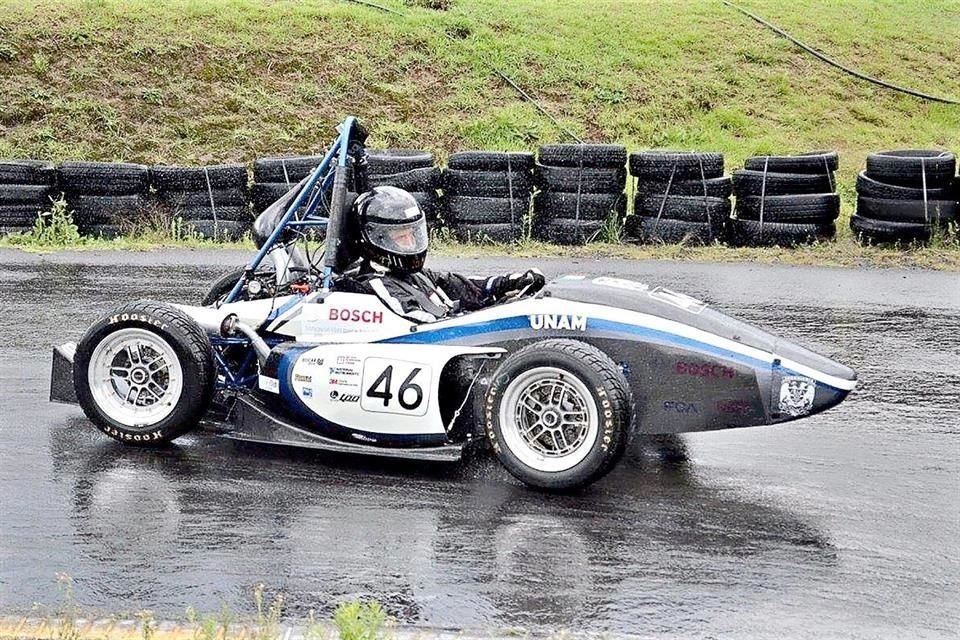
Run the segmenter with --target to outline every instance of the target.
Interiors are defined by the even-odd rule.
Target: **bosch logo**
[[[677,375],[686,375],[706,378],[725,379],[733,379],[736,375],[736,371],[729,367],[717,364],[685,362],[681,361],[675,363],[673,370]]]
[[[378,311],[351,309],[343,309],[331,308],[329,312],[329,320],[343,322],[356,322],[370,324],[379,324],[383,322],[383,313]]]

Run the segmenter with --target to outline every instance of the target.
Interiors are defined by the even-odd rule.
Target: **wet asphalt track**
[[[191,435],[166,451],[137,451],[112,442],[92,428],[77,408],[46,403],[50,344],[78,337],[94,318],[122,301],[146,296],[181,301],[197,299],[207,282],[245,258],[237,253],[68,254],[42,258],[0,251],[0,614],[27,613],[36,601],[56,608],[61,601],[55,574],[72,575],[77,602],[88,612],[111,613],[151,608],[158,617],[181,618],[187,605],[207,611],[251,611],[254,584],[285,592],[290,617],[305,617],[309,608],[326,615],[337,600],[375,596],[404,623],[485,629],[516,625],[544,632],[559,629],[687,636],[954,637],[960,625],[960,274],[664,263],[539,261],[549,276],[572,271],[627,276],[668,285],[855,367],[863,383],[850,399],[832,412],[790,425],[687,436],[670,443],[639,442],[612,476],[578,496],[542,495],[523,488],[488,458],[453,467],[381,462],[235,445],[206,434]],[[485,273],[526,265],[526,260],[444,260],[433,265]]]

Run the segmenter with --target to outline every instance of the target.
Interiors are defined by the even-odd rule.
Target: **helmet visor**
[[[367,230],[370,241],[381,250],[398,255],[407,256],[417,255],[426,251],[428,247],[428,232],[425,222],[422,218],[405,224],[368,223]]]

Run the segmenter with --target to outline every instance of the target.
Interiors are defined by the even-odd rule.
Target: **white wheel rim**
[[[499,419],[502,438],[509,450],[524,464],[540,472],[561,472],[572,468],[584,460],[593,448],[599,434],[598,406],[588,387],[575,375],[565,370],[553,367],[538,367],[524,372],[511,381],[504,391],[499,410]]]
[[[88,384],[95,403],[106,416],[123,426],[133,429],[155,425],[170,415],[179,401],[183,390],[183,377],[182,368],[174,350],[168,342],[153,332],[137,328],[125,328],[112,333],[104,338],[94,349],[88,367]]]

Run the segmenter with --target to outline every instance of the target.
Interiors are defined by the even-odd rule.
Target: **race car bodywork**
[[[289,252],[276,249],[286,222],[307,198],[308,183],[297,197],[277,203],[287,211],[236,285],[227,278],[227,293],[206,306],[131,303],[95,323],[79,343],[55,348],[50,399],[78,403],[101,430],[123,442],[148,445],[172,440],[203,420],[217,424],[223,434],[236,439],[348,452],[438,460],[457,460],[469,443],[488,441],[508,471],[530,485],[554,489],[572,489],[599,479],[617,463],[633,433],[677,433],[774,424],[815,414],[839,404],[856,385],[853,370],[718,312],[699,300],[662,287],[611,277],[563,276],[535,293],[525,293],[483,309],[428,323],[417,323],[397,314],[376,295],[336,291],[336,274],[308,275],[290,285]],[[275,259],[271,277],[286,288],[261,296],[257,268],[267,254]],[[318,183],[326,167],[320,166],[311,180]]]

